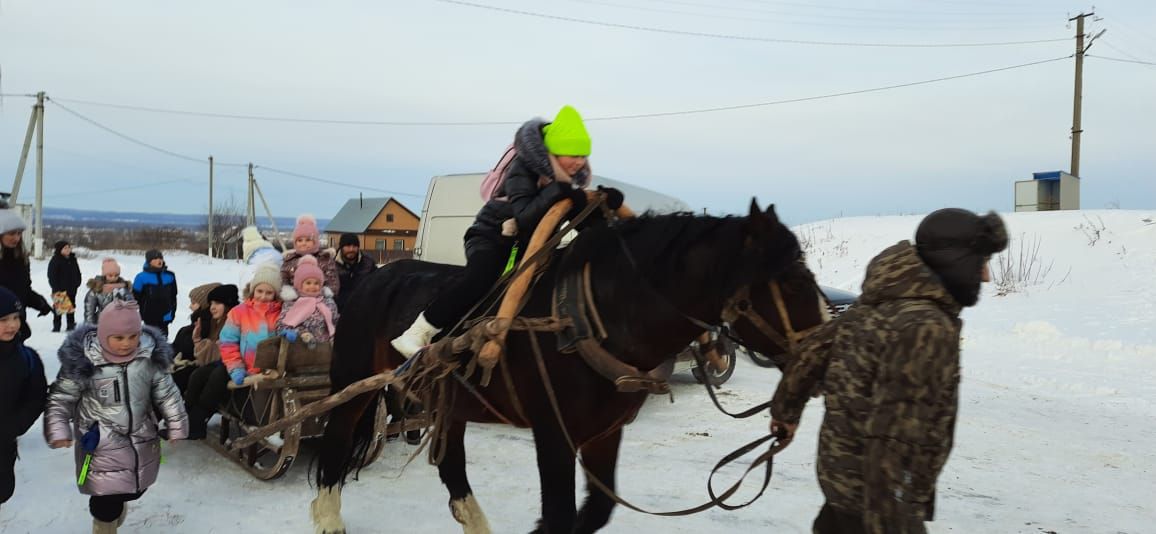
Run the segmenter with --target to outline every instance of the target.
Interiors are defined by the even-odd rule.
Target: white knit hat
[[[282,287],[282,280],[280,271],[277,265],[267,263],[257,265],[249,282],[244,286],[243,295],[244,300],[250,298],[252,294],[252,288],[263,283],[271,286],[275,294],[280,294]]]
[[[27,224],[14,209],[0,209],[0,234],[2,234],[17,230],[23,230],[27,229]]]
[[[256,226],[247,226],[242,230],[243,244],[242,242],[243,260],[247,263],[251,264],[258,263],[253,261],[254,254],[261,249],[266,249],[275,250],[272,244],[263,238]]]

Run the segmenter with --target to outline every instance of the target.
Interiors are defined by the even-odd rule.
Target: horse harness
[[[654,512],[643,509],[623,499],[586,467],[568,430],[551,380],[536,332],[556,332],[559,352],[577,352],[595,372],[614,383],[618,391],[626,393],[644,391],[654,394],[670,393],[668,379],[674,370],[674,357],[654,369],[643,371],[621,360],[601,345],[608,335],[594,299],[590,273],[592,267],[587,263],[556,280],[551,318],[516,317],[511,320],[497,320],[490,316],[459,323],[451,332],[463,327],[467,330],[456,338],[447,337],[430,347],[438,360],[448,364],[454,354],[480,348],[479,342],[493,338],[493,332],[503,328],[526,332],[544,389],[563,435],[590,482],[617,504],[642,513],[661,516],[681,516],[694,514],[716,507],[733,510],[748,506],[761,497],[769,484],[773,471],[773,456],[786,446],[777,436],[769,434],[745,445],[722,458],[711,471],[707,484],[710,501],[691,508],[668,512]],[[769,286],[784,333],[778,331],[751,305],[749,285],[741,287],[726,302],[720,316],[721,320],[732,325],[745,318],[758,331],[791,355],[795,355],[799,343],[818,326],[797,331],[792,325],[779,281],[771,280]],[[742,477],[726,490],[716,495],[713,478],[720,470],[767,442],[770,446],[744,470]],[[505,423],[513,425],[513,421],[498,411],[466,378],[476,370],[476,359],[471,359],[463,374],[452,368],[447,374]],[[737,505],[727,504],[726,500],[738,491],[748,474],[761,466],[766,466],[760,491],[747,502]],[[704,382],[712,402],[725,414],[737,418],[745,418],[762,412],[769,406],[768,402],[737,414],[730,413],[721,406],[708,379]],[[572,228],[604,202],[598,199],[589,203],[580,215],[555,236],[540,254],[553,248],[567,229]],[[518,419],[529,422],[504,365],[500,365]],[[444,449],[445,433],[435,432],[440,435],[435,439],[429,434],[411,460],[433,439],[443,446],[430,448],[430,460],[441,459],[437,449]],[[718,327],[689,315],[662,299],[683,318],[707,332]],[[623,251],[634,269],[641,276],[634,259],[618,234]],[[705,369],[706,362],[701,350],[694,352],[697,363]],[[491,291],[496,291],[514,272],[502,277]],[[522,268],[533,262],[523,262]]]

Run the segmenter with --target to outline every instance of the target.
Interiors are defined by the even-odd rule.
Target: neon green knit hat
[[[560,110],[552,123],[544,127],[544,144],[550,153],[557,156],[589,156],[591,151],[591,141],[580,115],[573,107],[567,105]]]

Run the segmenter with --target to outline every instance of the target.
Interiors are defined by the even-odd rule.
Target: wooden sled
[[[257,351],[255,365],[265,372],[247,377],[242,387],[229,383],[230,394],[218,412],[221,416],[220,430],[215,436],[210,433],[206,440],[218,453],[234,461],[259,480],[273,480],[285,474],[297,457],[302,440],[320,438],[324,433],[328,413],[318,414],[297,422],[282,431],[235,450],[229,450],[231,442],[298,413],[309,405],[330,395],[329,369],[332,353],[330,344],[320,344],[312,349],[302,342],[289,342],[280,336],[260,342]],[[380,456],[387,435],[425,427],[423,418],[410,418],[398,423],[387,424],[388,413],[384,395],[378,395],[374,421],[374,438],[362,467],[368,466]]]

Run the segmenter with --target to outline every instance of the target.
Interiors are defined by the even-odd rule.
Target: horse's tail
[[[376,335],[382,331],[389,299],[367,298],[380,296],[391,289],[375,285],[360,290],[346,303],[346,311],[341,315],[334,339],[333,354],[330,370],[331,391],[335,393],[360,380],[376,374],[378,345],[384,342]],[[321,487],[343,485],[350,473],[356,478],[377,440],[383,438],[375,435],[375,422],[381,391],[373,391],[359,396],[331,411],[322,440],[315,473],[315,481]]]

